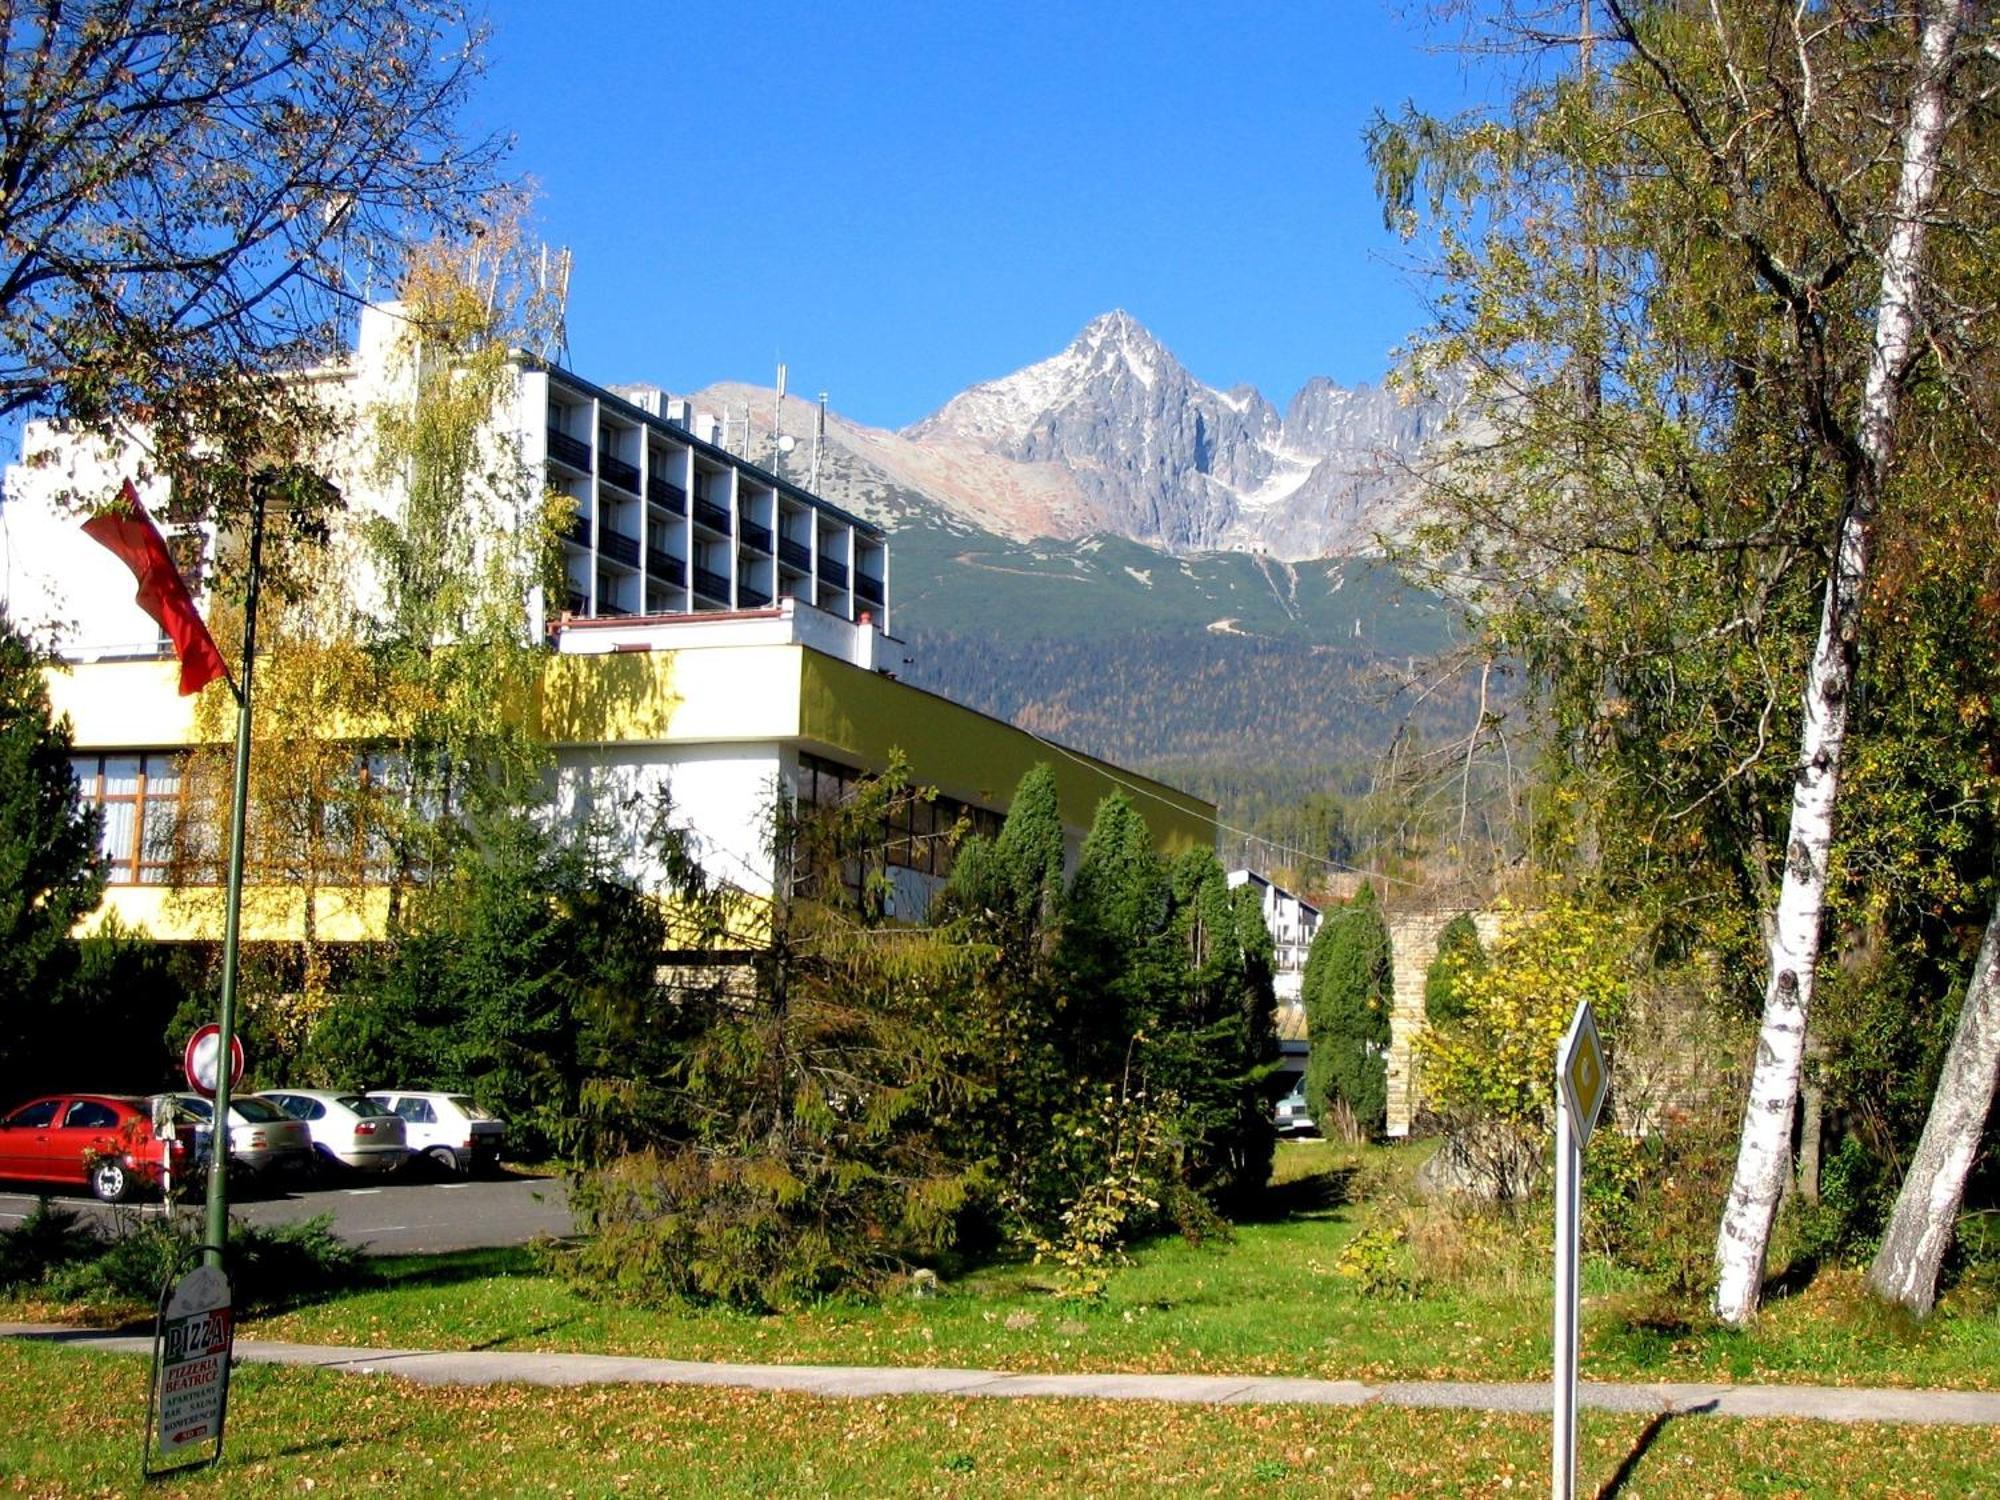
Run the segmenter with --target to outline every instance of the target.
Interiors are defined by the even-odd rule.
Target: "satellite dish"
[[[788,454],[793,451],[796,445],[795,439],[790,435],[781,435],[777,441],[777,447],[779,452]]]

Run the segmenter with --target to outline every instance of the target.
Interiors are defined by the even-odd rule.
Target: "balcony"
[[[598,617],[603,618],[626,617],[631,615],[633,611],[613,603],[599,602]]]
[[[589,516],[578,515],[571,518],[566,534],[566,539],[587,549],[591,544],[591,524]]]
[[[742,545],[768,555],[772,549],[772,533],[768,528],[745,519],[740,524],[740,538]]]
[[[646,497],[652,503],[676,515],[686,515],[686,493],[682,488],[662,478],[656,476],[647,478]]]
[[[811,555],[809,547],[788,537],[780,536],[778,540],[778,556],[785,564],[802,572],[811,571]]]
[[[646,554],[646,570],[650,576],[681,585],[685,577],[685,563],[683,559],[661,550],[649,548]]]
[[[606,454],[600,454],[598,469],[600,478],[633,495],[638,495],[641,490],[640,474],[637,466]]]
[[[739,606],[743,608],[755,608],[767,606],[771,603],[771,595],[747,584],[738,586]]]
[[[587,596],[578,590],[570,589],[564,593],[564,610],[572,616],[582,616],[587,612],[588,606]]]
[[[878,580],[862,573],[856,573],[854,580],[854,591],[857,597],[869,603],[879,606],[884,602],[883,584]]]
[[[601,533],[599,540],[599,551],[602,555],[636,568],[639,563],[639,543],[636,538],[607,530]]]
[[[705,498],[697,496],[693,503],[693,518],[699,524],[727,536],[731,530],[729,512]]]
[[[729,578],[697,566],[692,571],[694,592],[698,595],[726,605],[732,604],[731,586]]]
[[[819,577],[821,582],[841,588],[846,588],[848,576],[847,566],[822,552],[819,561]]]
[[[547,449],[550,457],[584,474],[591,473],[591,450],[588,444],[552,428],[547,433]]]

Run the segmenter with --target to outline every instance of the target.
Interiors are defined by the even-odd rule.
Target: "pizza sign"
[[[218,1268],[200,1267],[181,1280],[168,1303],[160,1330],[157,1443],[160,1454],[169,1458],[191,1447],[221,1442],[233,1338],[233,1318],[228,1280]]]

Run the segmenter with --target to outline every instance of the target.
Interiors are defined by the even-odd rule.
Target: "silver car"
[[[356,1093],[310,1090],[264,1090],[260,1096],[306,1126],[314,1150],[323,1162],[332,1162],[357,1171],[387,1173],[401,1166],[410,1156],[403,1120],[375,1100]]]
[[[230,1100],[229,1155],[237,1167],[260,1179],[289,1179],[304,1175],[314,1162],[311,1140],[305,1126],[255,1094],[234,1095]],[[183,1092],[170,1095],[179,1120],[193,1123],[197,1162],[209,1154],[214,1114],[213,1101],[198,1094]]]

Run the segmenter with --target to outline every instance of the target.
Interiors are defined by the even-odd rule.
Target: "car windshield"
[[[254,1096],[245,1096],[231,1100],[231,1111],[247,1121],[260,1124],[285,1121],[289,1117],[268,1101]]]
[[[454,1095],[448,1097],[448,1102],[462,1112],[469,1120],[482,1121],[492,1120],[496,1117],[478,1105],[468,1096]]]
[[[380,1101],[357,1095],[344,1095],[338,1097],[336,1102],[360,1117],[367,1118],[377,1118],[392,1117],[392,1112],[383,1106]]]

